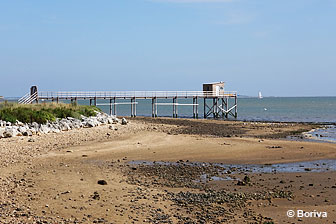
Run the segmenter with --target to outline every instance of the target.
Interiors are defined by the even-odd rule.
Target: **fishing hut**
[[[70,100],[72,102],[76,102],[79,100],[84,100],[88,101],[90,105],[101,106],[109,106],[110,115],[117,115],[117,105],[130,105],[131,117],[136,117],[138,101],[140,99],[150,100],[152,109],[152,117],[158,117],[158,106],[172,106],[172,117],[177,118],[178,116],[178,108],[181,106],[192,107],[192,118],[199,118],[199,109],[201,102],[203,105],[203,114],[204,118],[229,118],[229,116],[236,118],[238,114],[237,107],[237,92],[233,91],[224,91],[225,82],[215,82],[213,83],[204,83],[202,91],[55,91],[38,91],[37,86],[32,86],[29,92],[17,101],[21,104],[28,104],[48,101],[57,102],[66,100]],[[178,103],[179,99],[190,99],[189,103]],[[158,102],[158,99],[165,99],[171,102]],[[104,103],[96,102],[99,100],[104,100]]]

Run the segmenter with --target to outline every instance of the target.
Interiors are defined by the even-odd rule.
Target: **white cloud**
[[[255,15],[247,13],[228,13],[225,17],[225,18],[221,20],[216,22],[217,24],[224,25],[229,25],[246,24],[250,23],[255,19]]]
[[[236,0],[152,0],[150,1],[157,2],[164,2],[181,3],[215,3],[228,2],[232,2]]]

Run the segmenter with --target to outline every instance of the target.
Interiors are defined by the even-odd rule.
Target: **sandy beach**
[[[9,139],[0,139],[0,147],[1,223],[168,223],[335,223],[336,197],[336,171],[314,172],[314,167],[302,167],[303,171],[287,172],[254,172],[231,166],[220,166],[226,164],[255,164],[266,166],[277,164],[336,159],[336,144],[315,142],[285,140],[287,135],[297,135],[316,127],[316,125],[295,123],[269,123],[176,119],[164,118],[160,119],[138,118],[130,120],[129,125],[118,125],[118,130],[112,130],[105,126],[81,129],[55,134],[27,137],[17,137]],[[301,210],[308,212],[327,212],[327,217],[287,217],[287,210]]]

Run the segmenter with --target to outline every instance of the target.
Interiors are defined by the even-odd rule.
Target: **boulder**
[[[6,122],[1,120],[0,121],[0,127],[5,127],[6,126]]]
[[[61,122],[60,125],[61,130],[63,131],[67,131],[71,130],[71,128],[69,124],[65,122]]]
[[[24,126],[25,124],[17,120],[16,121],[15,125],[18,126]]]
[[[26,130],[27,132],[27,128],[23,126],[20,126],[18,129],[19,132],[23,134]]]
[[[40,131],[42,134],[46,134],[50,132],[50,128],[46,125],[41,125],[39,129],[39,133]]]
[[[121,124],[123,125],[127,125],[128,121],[127,122],[126,118],[122,118]]]
[[[17,136],[19,132],[17,131],[17,127],[15,126],[11,127],[6,127],[5,132],[3,134],[5,138],[9,138],[12,137]]]
[[[29,129],[27,130],[23,132],[22,131],[23,136],[32,136],[33,132],[32,134],[32,130],[31,132]]]
[[[0,138],[4,138],[4,136],[5,128],[0,127]]]

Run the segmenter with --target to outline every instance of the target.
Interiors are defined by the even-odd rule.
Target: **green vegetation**
[[[77,104],[51,103],[35,104],[23,105],[15,103],[9,103],[5,102],[0,104],[0,120],[12,122],[16,122],[18,120],[24,123],[30,123],[34,122],[41,123],[45,123],[48,121],[54,121],[58,118],[65,118],[67,117],[80,118],[80,115],[89,116],[95,116],[95,111],[101,111],[100,109],[94,106],[78,105]]]

